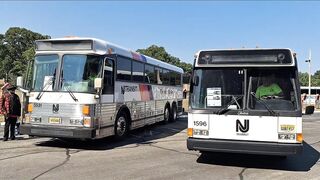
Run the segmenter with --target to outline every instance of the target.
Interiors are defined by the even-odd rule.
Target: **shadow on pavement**
[[[148,144],[152,141],[174,135],[182,131],[187,128],[187,118],[183,117],[172,123],[166,124],[165,125],[158,123],[135,130],[131,131],[128,136],[128,137],[122,140],[118,140],[113,137],[109,137],[101,139],[93,140],[86,140],[86,141],[67,139],[62,139],[54,138],[48,141],[42,141],[35,144],[38,146],[55,147],[76,149],[89,150],[107,150],[125,146],[128,145],[133,145],[136,147],[142,144]],[[132,148],[131,146],[127,148]]]
[[[247,168],[273,169],[274,170],[298,171],[309,171],[319,161],[320,153],[306,142],[303,142],[303,152],[299,155],[295,155],[287,156],[287,158],[273,156],[257,155],[242,154],[222,153],[202,153],[200,157],[197,160],[198,163],[210,164],[214,165],[233,166]]]

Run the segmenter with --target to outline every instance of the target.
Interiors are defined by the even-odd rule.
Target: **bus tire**
[[[176,104],[173,104],[171,110],[170,114],[170,118],[169,121],[172,122],[176,121],[177,117],[177,109]]]
[[[119,113],[115,122],[115,127],[114,131],[115,133],[115,137],[118,139],[122,139],[126,136],[127,136],[129,128],[129,126],[127,114],[122,111],[121,113],[120,111],[120,115]]]
[[[165,124],[169,122],[170,118],[170,109],[168,104],[167,104],[164,109],[164,119],[163,123]]]

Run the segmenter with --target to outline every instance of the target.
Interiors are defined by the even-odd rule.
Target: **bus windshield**
[[[293,70],[289,68],[281,68],[281,70],[276,68],[200,68],[194,69],[194,78],[198,79],[196,84],[193,83],[191,98],[191,107],[195,109],[214,109],[214,112],[220,114],[222,110],[237,110],[248,109],[252,111],[295,111],[298,107],[298,100],[295,82],[295,74]],[[247,98],[244,100],[245,94]]]
[[[266,108],[270,108],[274,110],[292,111],[297,109],[297,97],[296,95],[297,93],[295,88],[294,73],[295,72],[289,69],[283,68],[281,69],[248,69],[249,87],[249,93],[250,91],[249,100],[249,108],[255,110],[265,110]]]
[[[244,82],[244,73],[243,69],[216,69],[203,68],[199,69],[194,69],[194,76],[199,78],[198,84],[193,86],[193,92],[191,98],[191,108],[215,108],[220,109],[224,107],[232,109],[243,109],[243,103],[244,90],[243,86]]]
[[[35,57],[34,68],[34,72],[33,83],[32,89],[39,91],[43,90],[44,91],[52,91],[53,89],[55,77],[59,59],[58,55],[39,55]]]
[[[99,56],[89,55],[64,55],[63,58],[62,62],[61,79],[62,84],[61,89],[63,91],[67,91],[69,90],[75,92],[90,92],[94,93],[95,92],[94,87],[94,79],[98,77],[101,77],[102,67],[102,60]]]

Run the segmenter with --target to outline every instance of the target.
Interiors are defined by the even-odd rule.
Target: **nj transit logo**
[[[53,113],[58,113],[59,109],[59,104],[53,104],[53,109],[52,107]]]
[[[244,120],[244,124],[243,125],[239,119],[237,119],[236,122],[236,129],[237,135],[248,135],[247,133],[249,130],[249,120],[247,119]],[[240,129],[241,133],[238,133]]]

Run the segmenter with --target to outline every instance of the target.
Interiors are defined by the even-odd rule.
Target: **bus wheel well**
[[[127,106],[122,106],[119,110],[117,114],[117,118],[119,114],[120,116],[121,113],[125,113],[127,118],[128,118],[128,119],[129,123],[128,121],[130,127],[131,125],[131,121],[132,123],[130,111]]]

